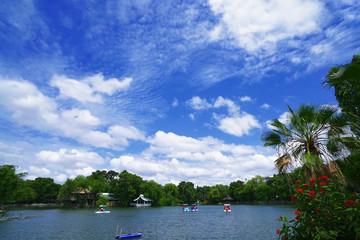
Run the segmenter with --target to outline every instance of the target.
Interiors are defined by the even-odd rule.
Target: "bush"
[[[360,213],[359,198],[355,193],[351,193],[347,191],[342,181],[338,178],[336,173],[332,173],[331,177],[325,176],[321,177],[316,180],[312,179],[309,183],[303,184],[298,180],[294,190],[295,194],[292,198],[293,203],[296,207],[295,218],[289,221],[285,215],[276,220],[283,223],[283,227],[275,232],[279,235],[279,239],[315,239],[319,240],[326,239],[360,239]]]

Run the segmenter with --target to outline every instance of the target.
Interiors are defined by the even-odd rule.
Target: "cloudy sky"
[[[256,175],[269,176],[275,174],[274,163],[275,153],[273,149],[263,147],[259,137],[267,129],[268,120],[285,117],[288,105],[295,109],[301,104],[337,104],[333,89],[328,89],[321,83],[331,66],[350,62],[353,54],[360,54],[360,4],[358,0],[200,0],[196,1],[127,0],[84,1],[72,0],[51,1],[43,0],[10,0],[0,2],[0,165],[11,164],[18,166],[18,172],[28,172],[27,178],[52,177],[58,184],[80,175],[88,175],[97,170],[129,171],[148,180],[152,179],[161,184],[190,181],[199,186],[205,185],[228,184],[233,181],[248,179]]]

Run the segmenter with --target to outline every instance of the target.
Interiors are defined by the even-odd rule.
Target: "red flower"
[[[314,224],[313,226],[314,230],[316,227]]]
[[[327,176],[323,176],[322,179],[324,180],[328,180],[328,177]]]
[[[316,192],[312,190],[312,191],[309,192],[309,194],[314,195]]]
[[[298,211],[295,211],[296,216],[297,215],[301,213],[301,212],[297,210]]]
[[[313,197],[314,198],[316,196],[309,194],[308,196],[309,198]]]
[[[282,220],[283,218],[283,216],[280,216],[279,219]]]
[[[277,229],[276,232],[276,234],[279,234],[280,230],[281,229]]]
[[[294,202],[296,202],[297,198],[296,196],[292,196],[293,203]]]
[[[311,179],[310,182],[315,182],[315,179]]]
[[[320,209],[316,209],[316,212],[319,213],[322,211]]]
[[[300,219],[300,215],[296,216],[296,219],[299,220]]]
[[[300,182],[302,181],[298,180],[294,183],[302,183]]]
[[[356,206],[359,204],[352,200],[347,200],[345,204],[344,203],[344,207],[352,206]]]
[[[297,189],[296,191],[300,193],[303,193],[305,191],[302,189]]]
[[[303,185],[306,187],[307,187],[310,185],[308,184]]]

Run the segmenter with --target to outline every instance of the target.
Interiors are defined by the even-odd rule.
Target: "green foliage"
[[[39,177],[34,180],[29,180],[25,181],[28,182],[29,186],[30,187],[34,190],[36,197],[34,201],[39,203],[54,202],[56,199],[61,185],[60,184],[56,184],[52,178],[43,178]]]
[[[349,64],[341,65],[336,67],[332,67],[329,71],[324,82],[323,83],[329,87],[335,87],[335,95],[343,112],[347,113],[351,113],[356,115],[360,117],[360,55],[354,55],[352,60]]]
[[[312,179],[309,183],[303,184],[299,179],[296,183],[294,190],[295,194],[292,198],[296,209],[295,214],[295,219],[289,221],[286,217],[281,217],[277,220],[283,223],[282,228],[276,231],[279,235],[279,239],[316,239],[320,240],[337,239],[360,239],[360,213],[359,198],[353,193],[347,192],[344,184],[339,178],[338,174],[334,173],[330,177],[324,176],[317,179]]]
[[[96,201],[96,206],[105,205],[107,205],[108,199],[108,197],[103,196],[99,196],[101,197]]]
[[[11,165],[3,165],[1,166],[0,167],[0,203],[5,204],[9,203],[14,200],[15,200],[15,192],[22,182],[24,180],[20,179],[26,175],[26,173],[24,173],[16,174],[16,170],[15,166]]]
[[[144,195],[152,200],[152,205],[157,206],[161,205],[160,202],[161,199],[164,198],[165,194],[163,187],[159,184],[154,181],[155,180],[149,180],[146,185],[146,189]]]
[[[220,202],[221,199],[220,192],[218,189],[219,188],[214,187],[212,188],[211,189],[209,193],[208,199],[209,199],[211,203],[215,204]]]
[[[178,186],[179,192],[179,199],[183,201],[185,203],[195,203],[197,199],[197,193],[193,183],[191,182],[189,182],[181,181]]]
[[[116,194],[120,196],[119,199],[119,204],[123,206],[127,206],[136,198],[145,191],[146,187],[146,182],[140,177],[134,174],[131,174],[125,170],[119,174],[117,179],[113,179],[111,182],[111,191]]]
[[[337,111],[337,109],[332,107],[317,107],[309,105],[301,105],[297,111],[294,111],[289,107],[290,114],[286,125],[276,119],[272,121],[272,131],[265,132],[262,136],[262,141],[264,141],[264,146],[274,146],[279,157],[275,161],[276,168],[281,172],[291,171],[295,163],[301,164],[308,179],[315,176],[330,172],[332,167],[339,170],[334,161],[339,157],[339,153],[350,150],[349,144],[355,144],[352,148],[358,145],[355,138],[349,135],[348,129],[350,125]]]

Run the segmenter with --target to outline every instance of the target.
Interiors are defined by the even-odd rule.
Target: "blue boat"
[[[140,232],[136,233],[123,234],[122,232],[122,228],[120,228],[120,232],[118,235],[119,230],[119,226],[118,224],[116,232],[115,239],[126,239],[137,238],[141,238],[142,234]]]
[[[136,233],[132,234],[124,234],[118,235],[114,238],[119,239],[127,239],[136,238],[140,238],[142,236],[141,233]]]

